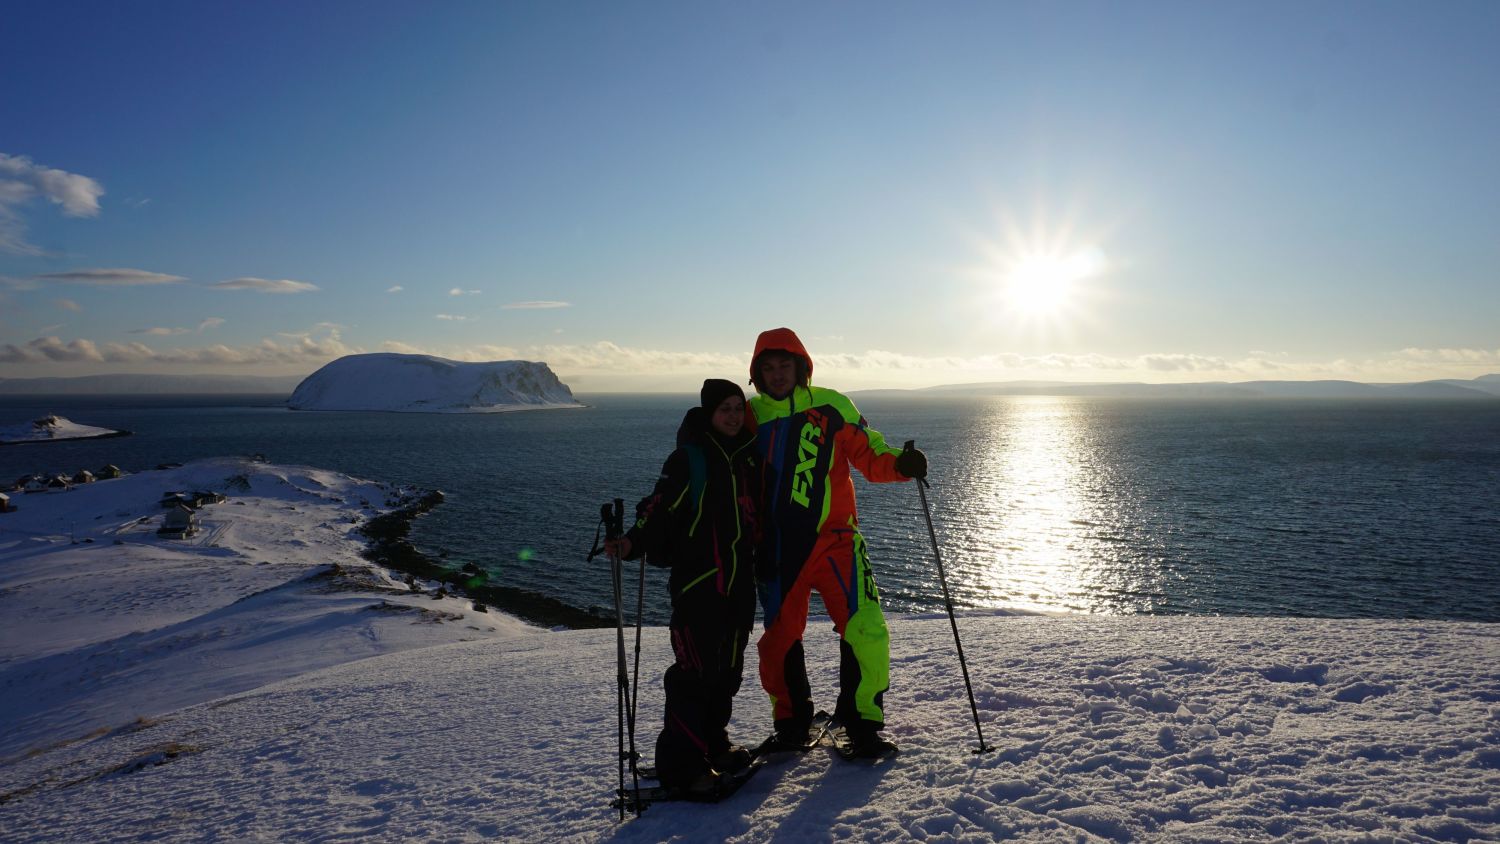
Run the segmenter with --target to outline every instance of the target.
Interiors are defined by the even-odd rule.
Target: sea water
[[[1374,400],[1149,400],[1069,397],[863,397],[854,395],[866,417],[894,446],[914,438],[933,467],[927,499],[955,605],[1089,613],[1413,618],[1500,621],[1500,401]],[[0,397],[0,426],[56,412],[82,424],[131,430],[132,437],[0,448],[0,485],[30,472],[74,472],[113,463],[130,472],[207,456],[260,454],[275,463],[312,465],[371,479],[443,490],[447,501],[413,526],[417,548],[454,567],[471,562],[491,572],[491,583],[543,593],[584,609],[613,607],[609,573],[603,557],[587,562],[602,504],[621,497],[629,510],[650,491],[692,396],[582,394],[586,409],[467,415],[291,412],[275,397]],[[895,613],[942,610],[942,588],[917,486],[870,484],[856,477],[861,521],[886,607]],[[646,618],[661,623],[668,613],[664,572],[647,569]],[[636,571],[630,564],[627,604],[635,602]]]

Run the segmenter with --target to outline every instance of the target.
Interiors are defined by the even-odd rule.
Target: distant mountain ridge
[[[109,374],[103,375],[70,377],[0,378],[0,395],[208,394],[270,394],[289,395],[306,376],[175,375],[144,374]]]
[[[1449,379],[1393,384],[1366,383],[1342,380],[1292,381],[1263,380],[1242,382],[1144,383],[1088,383],[1047,381],[986,382],[946,385],[910,390],[876,390],[856,391],[862,394],[943,395],[1034,395],[1156,398],[1348,398],[1500,399],[1500,374],[1491,374],[1469,380]]]

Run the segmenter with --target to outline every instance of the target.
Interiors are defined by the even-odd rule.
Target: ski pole
[[[986,744],[983,738],[979,718],[957,624],[936,535],[925,491],[928,485],[925,478],[918,478],[917,486],[936,562],[946,608],[954,636],[956,648],[980,747],[970,752],[980,754],[993,751],[995,748]],[[907,440],[902,451],[907,452],[915,449],[914,440]]]
[[[620,819],[624,820],[626,799],[625,794],[625,760],[630,759],[633,793],[639,794],[639,782],[635,760],[634,725],[633,710],[627,723],[627,706],[633,707],[625,652],[622,568],[622,563],[618,556],[610,553],[613,592],[617,621],[617,726],[618,774],[620,801],[619,809]],[[623,499],[616,498],[612,505],[606,504],[601,507],[601,518],[604,524],[606,540],[617,539],[623,531]],[[642,809],[638,798],[634,802],[636,817],[640,816]],[[629,751],[625,748],[628,723]]]
[[[623,822],[625,813],[625,702],[622,692],[626,668],[624,663],[623,614],[621,591],[621,564],[617,557],[611,553],[610,558],[613,597],[617,619],[617,670],[616,685],[617,707],[617,751],[619,807],[619,819]],[[609,504],[603,506],[603,519],[605,526],[609,525]]]
[[[636,618],[634,660],[631,690],[630,723],[633,737],[636,720],[639,685],[639,675],[642,628],[642,619],[644,608],[645,580],[645,559],[644,554],[640,559],[638,600]],[[634,743],[632,739],[632,751],[631,762],[633,769],[637,766],[638,754],[634,752]]]

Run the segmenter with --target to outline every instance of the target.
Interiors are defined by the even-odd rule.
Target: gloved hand
[[[898,453],[895,463],[896,470],[908,478],[919,479],[925,478],[928,467],[927,460],[924,453],[920,450],[914,448]]]

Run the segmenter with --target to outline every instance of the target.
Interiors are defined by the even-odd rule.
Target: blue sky
[[[742,373],[759,330],[787,324],[808,342],[824,385],[851,388],[1039,378],[1076,381],[1338,378],[1399,381],[1500,372],[1500,187],[1500,3],[1392,3],[187,3],[7,3],[0,92],[0,377],[136,372],[304,373],[343,353],[408,350],[467,360],[546,359],[575,389],[691,389],[702,377]]]

